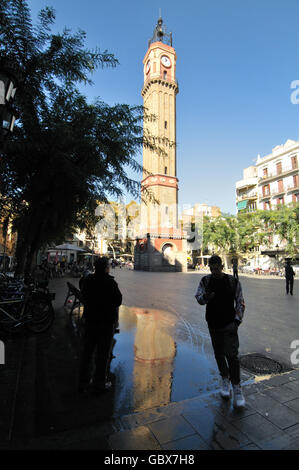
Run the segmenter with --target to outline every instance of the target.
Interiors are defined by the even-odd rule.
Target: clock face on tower
[[[146,72],[147,74],[150,70],[150,60],[149,60],[146,65]]]
[[[165,67],[169,67],[171,66],[171,62],[168,56],[164,55],[161,58],[161,62]]]

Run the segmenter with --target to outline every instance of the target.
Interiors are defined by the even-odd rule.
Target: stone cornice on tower
[[[150,175],[145,178],[141,181],[141,190],[146,187],[159,185],[157,186],[165,186],[178,189],[178,178],[174,176],[157,174],[153,175]]]
[[[158,76],[160,77],[151,77],[147,79],[141,92],[141,95],[144,96],[149,90],[152,85],[157,84],[161,85],[174,90],[176,95],[179,91],[178,85],[177,81],[167,80],[163,79],[162,76]]]

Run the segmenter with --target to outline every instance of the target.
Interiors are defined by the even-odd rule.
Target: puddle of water
[[[194,397],[215,388],[218,378],[215,363],[211,357],[202,353],[203,349],[201,344],[190,341],[190,334],[182,334],[182,328],[187,328],[175,314],[165,311],[122,306],[119,311],[120,334],[115,336],[116,342],[113,352],[115,356],[111,364],[111,372],[115,374],[116,380],[115,412],[125,412],[139,411],[168,404],[172,402]]]

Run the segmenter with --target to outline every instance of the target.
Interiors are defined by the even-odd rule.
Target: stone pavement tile
[[[299,369],[296,369],[294,370],[289,373],[290,377],[295,378],[293,379],[298,380],[299,378]]]
[[[249,406],[247,400],[244,408],[237,409],[233,407],[233,403],[232,398],[228,400],[222,399],[218,394],[217,398],[212,399],[211,397],[205,398],[201,401],[205,404],[203,405],[210,408],[219,413],[229,421],[232,422],[236,419],[240,419],[242,417],[250,415],[255,413],[255,410]]]
[[[297,392],[289,388],[288,385],[283,384],[282,386],[269,388],[264,390],[264,394],[269,396],[277,401],[281,403],[284,403],[289,401],[292,400],[298,396]]]
[[[167,443],[162,445],[163,450],[210,450],[210,448],[198,434],[193,434],[193,435]]]
[[[287,406],[298,413],[299,415],[299,398],[296,398],[296,399],[286,402],[285,405]]]
[[[153,409],[146,410],[142,412],[134,413],[127,415],[123,416],[120,418],[123,425],[124,429],[130,429],[142,425],[146,425],[149,423],[180,414],[182,410],[182,405],[179,401],[179,403],[173,403],[169,405]]]
[[[275,386],[279,386],[285,384],[287,384],[295,380],[294,376],[293,378],[289,373],[286,373],[275,376],[274,376],[269,379],[264,381],[264,384],[271,387]]]
[[[266,391],[264,390],[269,388],[269,385],[266,384],[269,381],[264,381],[262,382],[258,382],[243,386],[242,389],[244,397],[248,396],[254,393]]]
[[[178,415],[151,423],[152,424],[147,425],[161,445],[162,444],[179,439],[195,434],[194,428],[185,420],[183,416]]]
[[[285,385],[288,389],[293,390],[295,392],[297,392],[298,397],[299,395],[299,380],[295,380],[297,381],[290,382]]]
[[[47,435],[31,439],[20,439],[13,442],[13,448],[17,450],[23,449],[42,450],[75,449],[77,445],[79,448],[87,448],[89,441],[91,446],[94,441],[97,445],[96,449],[102,446],[106,450],[108,443],[105,437],[119,430],[118,422],[110,421],[112,422],[104,422],[97,425],[75,429],[73,429],[53,434],[55,435]]]
[[[183,415],[187,421],[191,424],[203,440],[213,449],[221,449],[230,450],[237,449],[250,443],[250,439],[236,428],[220,414],[210,408],[204,407],[191,411],[186,411]]]
[[[267,418],[267,419],[280,428],[283,429],[299,423],[299,414],[268,396],[264,394],[255,394],[248,397],[247,399],[251,407]]]
[[[160,450],[162,449],[158,442],[151,432],[149,428],[145,426],[141,426],[131,430],[120,431],[109,436],[108,441],[109,445],[112,450]]]
[[[245,417],[235,421],[234,426],[241,432],[248,436],[248,437],[253,443],[259,447],[263,442],[268,441],[275,438],[282,437],[286,434],[280,429],[258,413],[255,414]]]
[[[240,450],[261,450],[260,447],[259,447],[256,445],[252,443],[249,444],[241,448]]]
[[[299,438],[299,424],[296,425],[289,428],[287,428],[285,432],[290,435],[294,437]]]
[[[261,441],[260,444],[259,444],[262,450],[298,450],[299,448],[299,438],[295,438],[289,435],[285,435],[283,436],[274,438],[269,440]]]

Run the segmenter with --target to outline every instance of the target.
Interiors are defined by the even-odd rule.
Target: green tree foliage
[[[215,218],[204,217],[203,232],[203,249],[217,252],[221,255],[247,254],[262,245],[271,247],[274,235],[278,235],[280,242],[280,246],[284,246],[285,251],[288,256],[292,258],[298,253],[299,237],[299,205],[282,206],[275,210],[269,211],[258,211],[250,213],[238,213],[237,216],[222,216]]]
[[[36,253],[45,244],[61,240],[76,227],[84,228],[95,222],[94,213],[95,201],[105,201],[107,196],[119,196],[124,188],[137,197],[139,190],[139,183],[127,177],[125,169],[130,167],[137,171],[142,170],[134,158],[144,144],[155,148],[149,137],[145,140],[142,134],[143,109],[137,106],[119,105],[109,106],[98,99],[90,105],[76,88],[80,83],[92,84],[90,74],[99,67],[116,65],[117,61],[113,55],[96,49],[91,51],[84,47],[85,33],[81,31],[74,33],[67,29],[60,34],[52,34],[50,29],[56,17],[52,8],[44,8],[39,15],[39,24],[33,26],[27,2],[23,0],[5,0],[0,3],[0,58],[12,59],[21,76],[15,103],[20,117],[15,128],[13,136],[2,151],[1,166],[2,176],[0,190],[0,211],[9,205],[15,215],[14,226],[18,233],[17,257],[19,273],[32,268]]]

